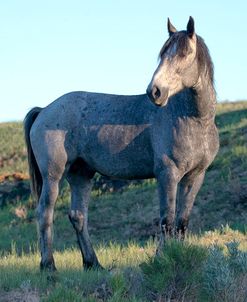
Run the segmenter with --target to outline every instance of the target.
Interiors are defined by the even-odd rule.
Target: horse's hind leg
[[[177,225],[177,234],[178,238],[183,239],[184,239],[188,227],[189,219],[190,214],[196,197],[201,186],[203,182],[205,174],[205,172],[202,172],[201,174],[195,177],[191,178],[190,176],[186,176],[181,180],[179,194],[179,201],[178,199],[180,210],[179,217]]]
[[[56,270],[52,252],[52,235],[53,217],[55,202],[57,198],[58,194],[59,180],[52,179],[48,178],[43,178],[42,190],[41,195],[39,199],[39,204],[37,209],[39,228],[41,255],[41,261],[40,266],[41,270],[45,269],[52,270]]]
[[[30,139],[33,151],[42,179],[42,188],[37,211],[41,253],[41,258],[40,269],[56,270],[52,252],[52,237],[53,217],[55,204],[59,191],[59,184],[65,172],[68,155],[65,149],[64,144],[66,133],[65,131],[55,130],[48,130],[46,123],[45,123],[34,125],[30,133]]]
[[[90,196],[92,184],[91,183],[92,172],[89,172],[85,169],[79,170],[74,164],[71,168],[67,176],[67,179],[70,185],[71,189],[71,207],[69,215],[69,218],[76,232],[77,237],[83,260],[83,265],[85,269],[93,268],[99,268],[101,267],[98,261],[97,257],[91,244],[88,232],[88,207]]]

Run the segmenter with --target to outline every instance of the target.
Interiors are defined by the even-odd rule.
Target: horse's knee
[[[81,232],[83,229],[84,217],[82,212],[78,210],[71,210],[69,214],[69,218],[72,225],[76,231]]]

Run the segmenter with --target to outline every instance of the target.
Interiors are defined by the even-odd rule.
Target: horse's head
[[[160,52],[160,62],[157,68],[147,89],[147,93],[152,102],[159,106],[164,106],[167,104],[168,98],[185,88],[193,87],[196,83],[199,75],[198,66],[196,58],[197,54],[197,38],[194,27],[194,21],[191,16],[187,25],[187,30],[183,31],[177,31],[168,18],[168,26],[169,38],[165,43]]]

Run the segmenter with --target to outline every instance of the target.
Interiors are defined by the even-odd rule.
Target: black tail
[[[31,110],[28,113],[25,118],[24,123],[25,142],[26,142],[28,157],[29,171],[30,175],[31,187],[31,191],[34,197],[38,200],[40,196],[42,187],[42,179],[41,174],[36,161],[32,148],[30,140],[30,131],[33,124],[39,113],[41,112],[42,108],[36,107]]]

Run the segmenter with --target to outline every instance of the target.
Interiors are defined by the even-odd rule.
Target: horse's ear
[[[194,19],[190,16],[187,26],[187,33],[190,38],[192,38],[194,36],[195,32]]]
[[[176,28],[172,25],[169,18],[168,19],[167,24],[168,32],[170,36],[176,32],[177,32]]]

